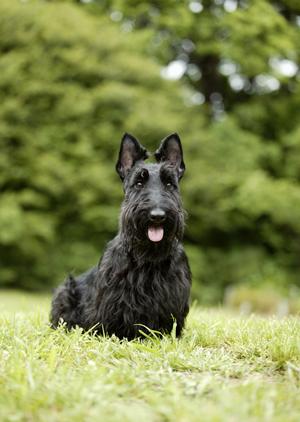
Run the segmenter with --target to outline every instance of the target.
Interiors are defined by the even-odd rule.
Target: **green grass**
[[[115,338],[98,338],[82,333],[79,328],[67,334],[63,329],[52,331],[48,325],[49,297],[30,295],[0,291],[0,421],[101,421],[105,422],[116,421],[188,421],[237,421],[267,421],[300,422],[300,318],[288,317],[284,319],[266,318],[254,316],[246,318],[222,310],[193,308],[188,318],[186,330],[182,339],[177,340],[170,336],[162,339],[150,338],[143,341],[120,341]]]

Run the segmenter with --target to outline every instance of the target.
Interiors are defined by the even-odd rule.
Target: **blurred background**
[[[300,308],[300,81],[299,63],[300,43],[300,0],[224,0],[180,1],[104,0],[61,1],[0,0],[0,288],[48,292],[63,280],[67,272],[80,273],[97,262],[107,241],[116,235],[122,188],[114,167],[123,131],[131,132],[152,152],[161,139],[172,132],[178,132],[183,142],[187,171],[182,182],[182,194],[188,214],[185,242],[193,273],[193,298],[205,305],[223,303],[250,312],[254,310],[279,313],[298,312]]]

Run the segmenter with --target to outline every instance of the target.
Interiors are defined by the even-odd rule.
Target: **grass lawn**
[[[254,316],[246,318],[222,310],[193,308],[189,316],[185,333],[179,341],[170,336],[162,339],[150,338],[144,341],[120,341],[115,338],[97,338],[83,333],[78,329],[66,334],[62,328],[54,332],[48,327],[49,297],[0,291],[0,421],[101,421],[105,422],[116,421],[185,421],[234,421],[238,422],[253,421],[300,421],[300,317],[288,317],[284,319],[266,318]]]

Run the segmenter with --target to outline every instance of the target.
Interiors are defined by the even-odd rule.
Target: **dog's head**
[[[162,140],[160,146],[154,154],[157,163],[144,163],[150,155],[133,135],[125,134],[122,138],[118,161],[116,165],[116,169],[123,183],[125,195],[121,217],[121,228],[125,231],[140,244],[142,243],[157,249],[176,238],[182,239],[184,223],[184,212],[182,208],[179,191],[179,182],[185,171],[181,142],[179,137],[175,132]]]

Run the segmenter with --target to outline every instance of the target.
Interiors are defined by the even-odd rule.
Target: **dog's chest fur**
[[[124,251],[116,238],[108,247],[101,261],[95,278],[91,281],[92,287],[89,291],[89,297],[84,297],[83,320],[87,322],[87,326],[103,325],[107,334],[121,334],[129,339],[137,336],[140,330],[147,331],[146,326],[152,330],[171,330],[174,320],[178,320],[185,311],[187,297],[185,281],[189,270],[187,265],[178,266],[178,261],[185,263],[186,259],[183,249],[179,245],[175,255],[165,261],[155,262],[136,263],[123,258]],[[85,306],[88,302],[92,306]]]

